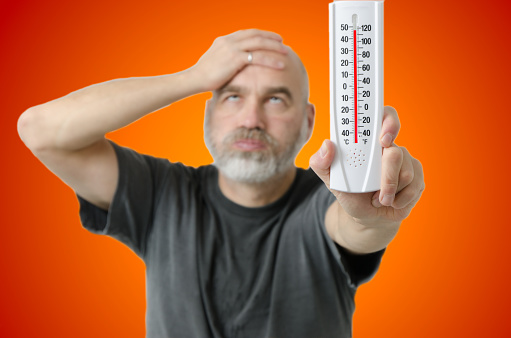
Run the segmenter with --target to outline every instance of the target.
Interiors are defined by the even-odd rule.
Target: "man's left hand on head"
[[[407,217],[420,198],[425,186],[422,165],[418,160],[412,157],[406,148],[398,146],[394,143],[400,128],[400,123],[396,110],[387,105],[384,110],[380,143],[383,148],[382,163],[381,189],[375,192],[363,193],[347,193],[330,189],[330,166],[335,156],[335,144],[329,140],[325,140],[320,149],[311,157],[310,162],[311,167],[336,197],[346,213],[362,224],[373,225],[383,222],[400,222]]]

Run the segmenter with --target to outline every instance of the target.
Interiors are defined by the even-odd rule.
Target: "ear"
[[[206,100],[205,103],[205,116],[204,114],[205,120],[207,120],[212,111],[214,107],[215,102],[213,97],[211,98]]]
[[[306,111],[309,129],[308,127],[308,134],[307,139],[310,139],[313,130],[315,118],[315,107],[313,104],[309,103],[308,103],[306,107]]]
[[[208,125],[207,125],[210,118],[210,114],[212,105],[212,99],[209,99],[205,101],[205,107],[204,118],[204,122],[203,127],[205,132],[208,127]]]
[[[207,100],[206,101],[205,108],[205,112],[207,115],[210,109],[211,103],[212,98],[211,100],[211,98]]]

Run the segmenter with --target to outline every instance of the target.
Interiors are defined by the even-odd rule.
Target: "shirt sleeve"
[[[335,197],[322,183],[313,196],[313,203],[316,205],[314,209],[319,211],[318,216],[320,220],[319,224],[325,241],[333,255],[340,264],[341,268],[348,278],[351,287],[356,288],[362,284],[367,282],[373,278],[379,268],[385,249],[369,254],[353,254],[349,252],[344,248],[338,244],[331,238],[326,229],[325,220],[326,212],[329,206],[336,201]]]
[[[96,206],[77,194],[79,205],[79,215],[83,227],[92,233],[111,236],[128,246],[136,255],[143,259],[146,247],[147,238],[151,230],[155,197],[155,187],[161,175],[162,168],[168,160],[141,154],[131,149],[120,146],[109,140],[113,146],[117,157],[119,171],[117,187],[108,211]]]

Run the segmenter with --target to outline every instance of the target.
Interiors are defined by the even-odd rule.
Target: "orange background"
[[[311,84],[311,100],[318,108],[314,136],[298,157],[297,164],[306,168],[309,158],[329,135],[328,2],[324,0],[190,1],[80,0],[70,1],[1,0],[0,5],[0,91],[3,105],[1,117],[2,170],[0,270],[0,337],[143,337],[145,333],[145,266],[135,254],[112,238],[91,234],[81,227],[75,194],[39,162],[22,143],[15,128],[18,117],[27,108],[54,99],[91,84],[118,78],[172,73],[191,67],[210,46],[215,37],[240,29],[255,28],[276,31],[300,54],[308,70]],[[509,1],[432,1],[386,0],[385,5],[385,103],[397,108],[403,126],[396,143],[406,147],[424,166],[427,187],[422,198],[387,251],[376,278],[359,289],[354,320],[354,337],[511,337],[508,308],[511,301],[509,288],[510,228],[508,199],[510,186],[509,148],[505,147],[509,133],[510,48]],[[196,166],[212,161],[202,141],[203,102],[210,94],[201,94],[177,103],[108,136],[117,142],[143,152]]]

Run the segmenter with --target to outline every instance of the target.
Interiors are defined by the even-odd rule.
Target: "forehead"
[[[266,92],[268,88],[287,88],[295,99],[300,100],[303,95],[302,90],[304,78],[300,70],[295,61],[288,56],[276,56],[279,60],[284,62],[284,69],[275,69],[258,65],[249,65],[244,68],[229,81],[223,88],[228,87],[237,87],[247,91],[254,91],[261,94]]]

